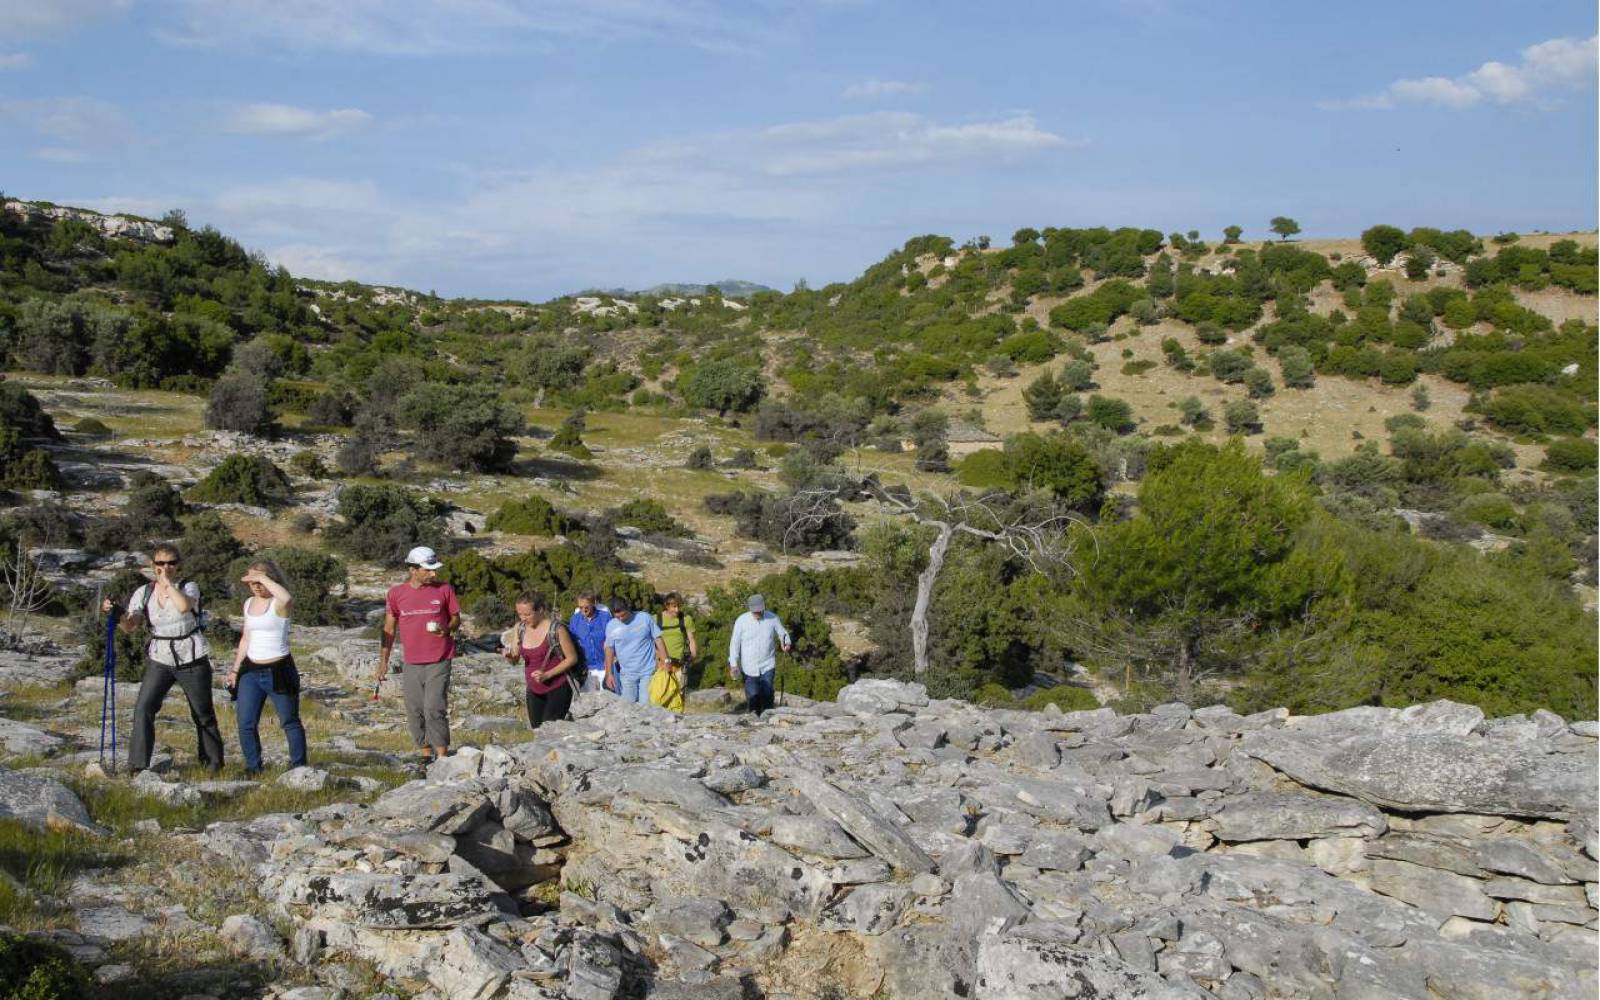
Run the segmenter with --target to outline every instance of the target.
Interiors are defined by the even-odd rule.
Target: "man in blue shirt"
[[[568,625],[569,631],[578,649],[587,675],[582,690],[587,691],[597,691],[605,689],[605,659],[604,643],[606,626],[612,619],[607,607],[599,604],[596,595],[591,592],[584,592],[578,596],[577,605]]]
[[[777,650],[791,651],[791,637],[775,614],[766,613],[763,596],[756,594],[747,599],[748,613],[736,619],[730,642],[729,655],[730,674],[736,679],[742,675],[749,710],[757,715],[773,706]]]
[[[635,612],[626,598],[614,597],[609,601],[612,618],[605,628],[605,665],[607,687],[616,680],[618,692],[626,702],[648,703],[650,680],[658,667],[664,668],[668,658],[660,627],[649,613]]]

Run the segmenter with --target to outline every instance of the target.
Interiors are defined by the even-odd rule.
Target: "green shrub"
[[[204,416],[204,424],[207,428],[241,432],[257,436],[270,436],[276,429],[276,416],[271,403],[267,385],[259,377],[235,371],[223,375],[211,388]]]
[[[1513,385],[1498,389],[1484,407],[1483,412],[1490,423],[1502,429],[1519,433],[1545,433],[1579,435],[1594,421],[1593,409],[1560,390],[1541,385]]]
[[[1132,430],[1134,426],[1131,405],[1123,400],[1094,394],[1090,396],[1085,413],[1086,418],[1092,423],[1118,433],[1124,433]]]
[[[714,454],[709,446],[701,445],[694,448],[687,457],[685,464],[685,468],[693,470],[709,470],[715,468]]]
[[[581,409],[574,412],[564,419],[546,446],[550,449],[562,452],[579,459],[588,459],[594,456],[584,443],[581,436],[586,424],[586,417]]]
[[[287,476],[268,459],[258,455],[234,454],[229,456],[188,492],[189,499],[205,503],[235,503],[261,507],[280,506],[293,500],[293,488]]]
[[[506,470],[515,456],[516,445],[512,438],[523,433],[525,422],[520,412],[502,400],[495,387],[484,384],[449,385],[426,383],[410,391],[400,402],[399,407],[408,425],[415,429],[414,452],[418,458],[451,468],[488,472]]]
[[[974,692],[971,700],[977,705],[994,708],[1014,708],[1017,700],[1011,691],[1002,685],[991,681],[981,684]]]
[[[1001,449],[985,448],[970,453],[956,463],[954,470],[958,480],[964,485],[981,490],[1008,488],[1012,483],[1006,455]]]
[[[1542,467],[1550,471],[1574,473],[1592,470],[1597,468],[1597,442],[1587,438],[1563,438],[1550,443],[1546,448],[1546,458]]]
[[[429,545],[437,550],[445,544],[441,505],[402,487],[388,484],[351,484],[339,492],[338,519],[329,526],[325,534],[330,544],[354,558],[381,562],[392,565],[398,563],[409,549],[418,545]]]
[[[1141,359],[1127,362],[1121,367],[1121,374],[1128,376],[1139,376],[1156,367],[1157,363],[1151,360],[1145,359]]]
[[[1043,711],[1048,705],[1054,705],[1063,712],[1090,710],[1101,708],[1100,703],[1088,689],[1066,684],[1062,684],[1052,688],[1036,691],[1021,702],[1024,708],[1035,711]]]
[[[14,439],[8,440],[8,434],[14,435],[10,428],[0,426],[0,466],[4,467],[0,475],[0,489],[27,490],[61,490],[63,483],[59,470],[47,452],[40,448],[23,445]]]
[[[112,436],[113,432],[109,426],[94,417],[84,417],[74,425],[74,431],[81,435],[100,438]]]
[[[314,479],[324,479],[330,476],[331,472],[316,452],[308,450],[295,453],[289,460],[288,464],[291,470],[302,477]]]
[[[1229,434],[1250,434],[1260,431],[1261,425],[1259,411],[1255,404],[1247,400],[1237,400],[1227,404],[1224,408],[1224,422]]]
[[[638,528],[645,533],[666,535],[678,537],[687,537],[692,533],[673,517],[659,501],[647,498],[629,500],[611,512],[614,523]]]
[[[1048,490],[1068,506],[1087,511],[1098,507],[1104,489],[1098,464],[1084,444],[1063,432],[1041,435],[1030,432],[1011,436],[1007,439],[1002,453],[1010,483],[1016,487]]]
[[[753,408],[765,394],[765,383],[759,368],[728,359],[718,359],[705,362],[695,367],[687,376],[679,378],[679,389],[688,405],[715,410],[722,415],[730,411],[744,412]]]
[[[488,529],[523,535],[553,536],[567,534],[574,526],[570,519],[561,513],[543,497],[535,495],[524,498],[505,501],[487,520],[486,525]]]
[[[97,994],[87,970],[75,962],[66,950],[52,943],[33,939],[9,932],[0,932],[0,996],[8,1000],[85,1000]]]
[[[259,560],[271,560],[282,570],[287,588],[293,597],[292,616],[296,623],[308,625],[341,625],[347,623],[339,602],[347,581],[347,570],[336,557],[309,549],[289,546],[280,546],[266,549],[235,561],[230,568],[235,594],[241,600],[247,596],[244,585],[237,582],[252,562]]]
[[[1520,526],[1520,519],[1516,508],[1505,495],[1497,493],[1482,493],[1464,497],[1454,510],[1454,517],[1461,522],[1479,524],[1500,531],[1514,531]]]

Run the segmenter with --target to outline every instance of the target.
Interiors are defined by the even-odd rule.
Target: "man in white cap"
[[[443,565],[432,548],[418,545],[407,554],[408,579],[388,590],[380,656],[375,680],[380,684],[387,673],[397,631],[403,648],[402,683],[408,730],[425,763],[448,754],[449,741],[448,696],[454,647],[454,636],[460,624],[460,605],[452,585],[437,581],[437,572]]]
[[[754,594],[747,599],[748,613],[740,616],[735,622],[729,648],[730,673],[736,680],[742,675],[749,710],[757,715],[773,706],[777,650],[791,651],[791,637],[775,614],[767,613],[762,595]]]

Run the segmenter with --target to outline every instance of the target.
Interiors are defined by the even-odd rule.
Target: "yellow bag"
[[[649,696],[652,704],[662,707],[674,712],[682,713],[684,709],[684,701],[682,668],[674,668],[662,669],[658,668],[652,676],[649,687]]]

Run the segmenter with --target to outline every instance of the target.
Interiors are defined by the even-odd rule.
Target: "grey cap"
[[[751,611],[765,611],[765,601],[761,594],[752,594],[747,600],[747,609]]]

